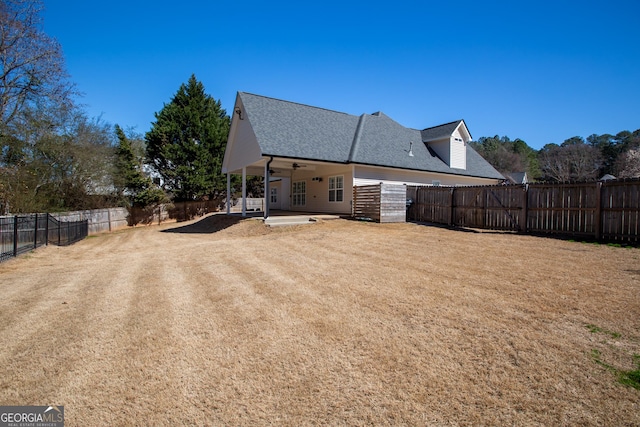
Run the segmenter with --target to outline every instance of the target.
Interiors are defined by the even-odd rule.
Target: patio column
[[[269,217],[270,199],[270,181],[269,183],[270,177],[269,171],[270,169],[270,165],[273,160],[273,157],[270,157],[270,160],[266,162],[265,166],[264,179],[264,219],[267,219]]]
[[[247,205],[246,200],[246,167],[243,167],[242,172],[242,216],[246,218],[246,209]]]
[[[229,215],[230,215],[230,211],[231,205],[230,207],[231,201],[231,197],[230,192],[231,194],[230,188],[231,190],[230,179],[230,173],[227,173],[227,186],[226,205],[226,214]]]

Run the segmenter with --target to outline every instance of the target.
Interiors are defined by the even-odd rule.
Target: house
[[[513,172],[507,173],[504,175],[506,179],[506,182],[510,184],[527,184],[529,181],[526,171],[524,172]]]
[[[416,185],[490,185],[500,183],[505,178],[469,146],[471,135],[464,121],[460,120],[420,130],[406,128],[380,112],[358,116],[243,92],[238,92],[236,99],[222,170],[229,178],[230,174],[243,174],[243,197],[247,175],[265,176],[265,219],[271,209],[312,212],[351,213],[353,187],[381,183]]]
[[[608,181],[614,180],[618,179],[614,176],[610,174],[606,174],[602,176],[598,181]]]

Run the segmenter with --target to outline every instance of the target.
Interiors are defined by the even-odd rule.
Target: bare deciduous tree
[[[23,212],[91,207],[105,198],[111,189],[111,167],[112,151],[109,125],[88,119],[83,112],[74,105],[73,98],[77,93],[66,72],[60,44],[43,32],[41,14],[43,7],[42,0],[3,0],[0,4],[0,120],[0,206],[1,211]]]
[[[42,2],[38,0],[3,0],[0,4],[0,63],[2,67],[0,71],[0,116],[3,125],[10,125],[23,108],[54,104],[59,106],[72,103],[71,99],[74,94],[74,86],[68,80],[61,48],[57,41],[44,33],[41,28],[41,18]]]
[[[625,152],[618,157],[616,164],[617,178],[635,178],[640,177],[640,148],[635,149],[631,149]]]
[[[569,181],[580,181],[596,179],[598,176],[602,161],[602,156],[599,150],[593,146],[582,143],[575,143],[571,142],[560,146],[553,144],[547,144],[540,152],[540,167],[546,179],[562,182]]]
[[[8,211],[15,213],[84,209],[102,207],[108,202],[113,189],[112,169],[113,161],[113,151],[111,125],[87,118],[82,111],[76,110],[59,115],[41,110],[39,115],[34,110],[27,114],[22,112],[17,116],[21,118],[10,127],[11,132],[1,134],[2,152],[0,158],[0,209],[2,214]],[[57,119],[52,121],[50,115]]]

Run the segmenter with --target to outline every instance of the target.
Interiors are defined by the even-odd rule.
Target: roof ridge
[[[352,162],[356,155],[358,146],[361,139],[362,131],[367,114],[362,114],[359,119],[356,128],[348,159],[348,162]]]
[[[464,121],[464,119],[459,119],[450,122],[441,124],[439,125],[433,126],[426,128],[425,128],[421,130],[426,130],[433,129],[439,127],[450,125],[455,123],[459,123]]]
[[[261,98],[287,103],[314,109],[327,111],[329,112],[347,115],[350,116],[355,116],[355,115],[344,112],[339,111],[321,107],[314,106],[302,103],[291,101],[281,99],[247,92],[240,91],[237,93],[249,95]]]

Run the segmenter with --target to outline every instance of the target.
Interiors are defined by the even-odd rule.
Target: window
[[[306,206],[306,181],[297,181],[292,183],[292,202],[293,206]]]
[[[343,202],[344,188],[344,176],[334,176],[329,178],[329,202]]]
[[[439,186],[441,185],[441,181],[439,180],[432,180],[432,185],[435,186]]]
[[[277,189],[276,187],[272,187],[270,190],[270,203],[277,203]]]

